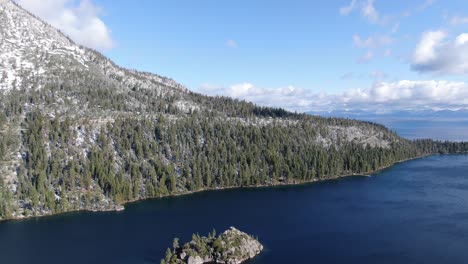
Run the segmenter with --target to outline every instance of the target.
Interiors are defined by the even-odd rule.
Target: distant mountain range
[[[337,117],[357,119],[366,120],[389,119],[421,119],[444,120],[464,119],[468,120],[468,109],[463,109],[459,110],[405,110],[393,111],[378,113],[369,111],[361,110],[348,110],[350,111],[342,110],[310,112],[309,114],[321,116],[332,117]]]

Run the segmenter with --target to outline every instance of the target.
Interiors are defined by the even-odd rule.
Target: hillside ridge
[[[192,92],[171,79],[152,74],[123,69],[99,53],[75,44],[67,37],[9,0],[0,0],[0,219],[16,219],[82,210],[100,211],[121,209],[124,203],[143,199],[191,193],[203,190],[302,183],[357,174],[366,174],[399,161],[433,153],[454,153],[468,150],[467,143],[436,142],[430,140],[410,141],[402,138],[382,125],[343,118],[329,118],[293,113],[280,108],[261,107],[252,103],[224,97],[211,97]]]
[[[186,92],[186,88],[170,78],[164,77],[151,73],[122,68],[106,57],[97,51],[85,47],[77,44],[63,33],[21,7],[20,5],[11,0],[2,0],[0,3],[1,12],[3,17],[2,22],[8,21],[10,23],[3,23],[0,30],[2,55],[0,62],[7,70],[7,79],[2,81],[1,89],[8,90],[15,86],[21,86],[22,80],[19,75],[21,71],[30,71],[24,78],[31,78],[35,75],[46,75],[52,74],[46,64],[52,60],[55,54],[63,57],[71,57],[73,60],[66,61],[77,70],[87,70],[96,66],[101,69],[101,73],[114,79],[128,78],[124,81],[127,87],[133,87],[134,85],[153,86],[162,85]],[[9,60],[14,61],[16,69],[8,65]],[[44,51],[39,54],[30,54],[39,51]],[[12,83],[16,81],[16,85]]]

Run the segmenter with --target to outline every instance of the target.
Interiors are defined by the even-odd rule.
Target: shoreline
[[[125,210],[125,205],[128,205],[139,202],[173,197],[186,196],[198,193],[214,191],[218,191],[238,189],[270,188],[278,187],[293,186],[305,185],[351,177],[372,177],[372,175],[394,166],[398,164],[427,157],[439,155],[448,155],[446,154],[441,154],[433,153],[405,159],[397,161],[389,165],[381,167],[373,171],[366,173],[358,173],[339,175],[331,176],[326,178],[301,181],[288,182],[288,183],[281,182],[273,184],[252,185],[246,186],[234,186],[214,188],[207,188],[195,191],[165,195],[157,197],[142,198],[128,201],[118,204],[113,208],[100,210],[80,209],[57,213],[35,216],[31,216],[20,218],[13,218],[0,220],[0,224],[3,222],[14,222],[26,220],[36,219],[60,215],[83,212],[89,212],[93,213],[104,212],[120,212]],[[465,153],[457,153],[457,155],[462,154],[467,154]]]

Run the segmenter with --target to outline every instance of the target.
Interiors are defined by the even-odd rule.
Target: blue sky
[[[293,0],[284,1],[252,0],[225,1],[213,0],[196,1],[166,0],[117,1],[113,0],[18,0],[19,3],[63,30],[78,42],[98,49],[122,66],[156,73],[173,78],[190,89],[212,95],[219,94],[250,100],[263,105],[279,106],[298,111],[356,108],[378,111],[389,109],[455,109],[468,107],[468,86],[466,80],[468,69],[464,59],[468,59],[468,35],[463,35],[468,29],[468,7],[465,0],[421,0],[403,1],[371,0],[341,0],[319,1]],[[57,12],[51,13],[46,10],[47,5],[52,9],[76,15],[74,24],[70,24]]]

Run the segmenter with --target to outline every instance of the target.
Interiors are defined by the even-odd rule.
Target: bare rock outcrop
[[[166,251],[166,258],[161,261],[161,263],[168,264],[186,263],[191,264],[216,263],[231,264],[239,264],[256,256],[263,250],[263,247],[258,240],[247,234],[231,226],[230,228],[218,236],[214,232],[208,235],[208,237],[201,237],[198,235],[193,235],[191,241],[179,247],[178,239],[174,239],[173,248]]]

